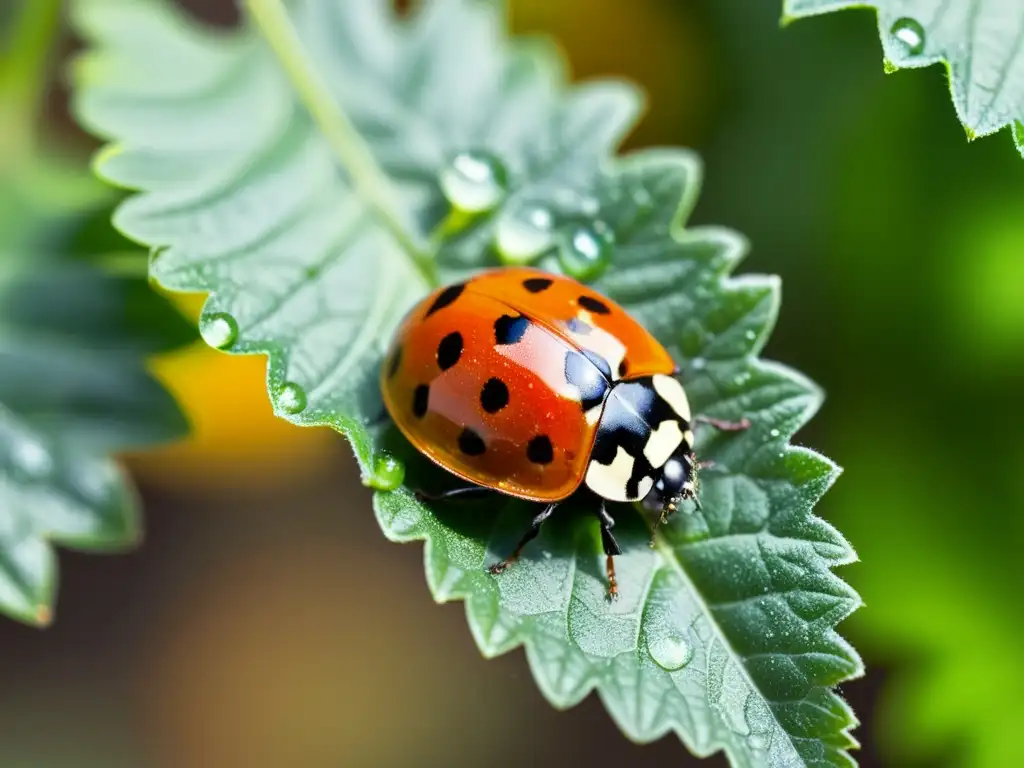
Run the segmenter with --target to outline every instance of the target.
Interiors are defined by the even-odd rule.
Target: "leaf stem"
[[[3,153],[20,157],[27,156],[32,147],[37,114],[47,84],[48,64],[53,42],[60,28],[62,0],[23,0],[23,6],[15,21],[5,54],[0,57],[0,139],[5,137]]]
[[[343,166],[348,172],[359,195],[370,204],[383,224],[406,252],[429,285],[434,286],[438,282],[436,267],[430,254],[421,248],[407,230],[395,207],[395,198],[391,181],[379,166],[370,149],[349,117],[335,99],[307,56],[303,43],[281,0],[243,0],[256,26],[275,54],[301,101],[324,134]]]

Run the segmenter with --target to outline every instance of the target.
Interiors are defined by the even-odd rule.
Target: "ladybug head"
[[[660,469],[655,479],[655,484],[642,501],[643,508],[668,514],[675,512],[679,503],[685,499],[696,498],[697,483],[696,466],[692,453],[688,452],[673,454]]]

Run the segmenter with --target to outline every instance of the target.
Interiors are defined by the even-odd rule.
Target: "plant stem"
[[[0,58],[0,137],[3,141],[2,153],[24,158],[31,150],[37,115],[47,83],[48,63],[53,41],[59,31],[62,0],[23,0],[22,10],[16,17],[6,54]]]
[[[275,54],[302,102],[324,134],[343,166],[348,172],[356,191],[371,205],[382,222],[406,252],[429,285],[435,286],[438,282],[433,258],[421,249],[406,229],[395,209],[395,197],[390,180],[379,166],[370,149],[351,120],[335,99],[307,56],[304,46],[281,0],[245,0],[245,4],[256,26]]]

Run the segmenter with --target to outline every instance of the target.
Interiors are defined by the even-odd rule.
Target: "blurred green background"
[[[779,3],[733,0],[510,0],[516,30],[551,33],[561,40],[577,75],[625,74],[649,91],[651,110],[629,145],[686,144],[704,156],[707,182],[693,222],[728,225],[746,234],[754,247],[743,269],[783,276],[783,315],[765,356],[791,364],[825,386],[825,409],[797,438],[837,460],[847,471],[818,509],[850,538],[864,562],[842,570],[868,604],[841,627],[865,656],[869,674],[843,688],[861,718],[862,765],[1000,767],[1019,764],[1016,730],[1024,710],[1024,662],[1020,653],[1024,461],[1024,165],[1005,134],[969,145],[953,111],[941,68],[883,76],[874,16],[866,10],[812,19],[779,29]],[[671,737],[646,748],[628,744],[592,697],[567,714],[553,711],[535,689],[520,653],[485,663],[473,645],[459,605],[434,606],[423,583],[420,547],[389,545],[379,533],[348,449],[336,434],[275,422],[264,391],[262,359],[229,358],[199,345],[152,363],[195,422],[195,435],[185,442],[127,460],[141,487],[149,533],[138,553],[112,559],[61,553],[62,579],[56,626],[43,632],[0,621],[0,766],[43,768],[253,768],[355,766],[697,765]],[[48,150],[84,167],[95,145],[70,124],[61,72],[56,68],[38,127]],[[184,4],[202,18],[225,25],[238,21],[231,0],[192,0]],[[121,248],[98,210],[78,236],[87,246]],[[59,61],[75,49],[67,34],[54,48]],[[1,20],[18,0],[0,0]],[[195,314],[199,301],[186,298],[181,307]]]

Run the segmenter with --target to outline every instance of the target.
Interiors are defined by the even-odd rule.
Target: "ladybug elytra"
[[[560,503],[576,493],[592,497],[591,508],[600,521],[611,597],[617,594],[613,557],[621,552],[612,532],[614,522],[604,502],[638,502],[666,517],[685,499],[696,499],[697,464],[693,449],[692,416],[684,388],[674,377],[679,370],[665,348],[619,305],[572,279],[530,268],[499,268],[436,291],[411,310],[395,334],[381,370],[381,386],[385,407],[400,430],[422,454],[471,485],[426,498],[437,499],[497,492],[545,504],[511,556],[488,569],[497,574],[512,563]],[[701,419],[726,430],[749,426]]]

